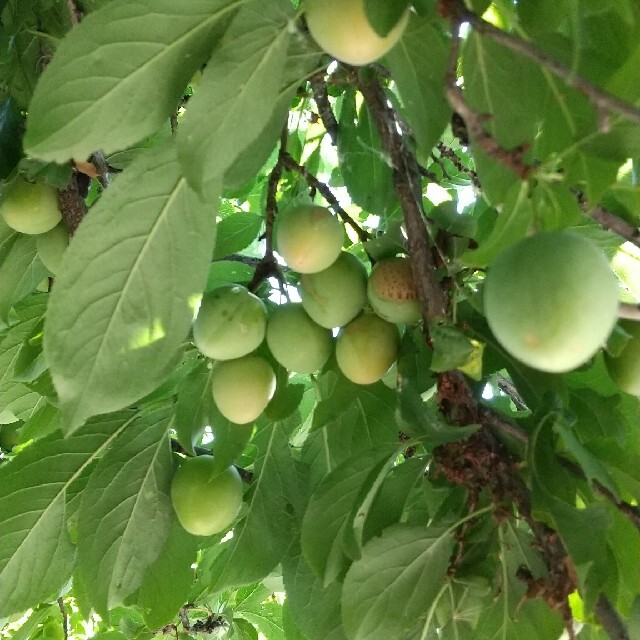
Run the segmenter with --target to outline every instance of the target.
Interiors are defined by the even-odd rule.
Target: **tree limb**
[[[569,67],[548,55],[533,44],[496,27],[468,9],[461,0],[445,0],[444,5],[454,19],[459,22],[468,22],[475,31],[489,38],[513,52],[535,62],[563,80],[566,84],[582,93],[600,112],[617,114],[640,125],[640,109],[601,89],[579,76]]]
[[[422,189],[419,166],[415,157],[405,146],[403,137],[399,133],[394,111],[388,104],[384,92],[377,79],[370,82],[359,82],[358,86],[365,100],[381,139],[383,148],[390,159],[393,171],[393,181],[403,212],[413,273],[423,318],[426,323],[437,317],[445,317],[447,313],[447,303],[436,272],[436,267],[428,240],[425,215],[422,206]]]
[[[604,594],[600,594],[595,607],[595,614],[602,627],[612,640],[631,640],[630,636],[622,620],[610,601]]]
[[[634,304],[622,303],[619,308],[618,314],[619,318],[624,319],[640,322],[640,304]]]
[[[329,135],[334,146],[336,146],[338,141],[339,126],[329,100],[326,83],[324,79],[324,70],[310,77],[310,82],[316,104],[318,108],[320,117],[322,120],[326,130]]]

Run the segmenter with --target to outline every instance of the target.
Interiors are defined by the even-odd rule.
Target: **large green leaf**
[[[342,612],[341,597],[342,585],[336,581],[325,587],[322,581],[305,561],[299,548],[295,547],[283,562],[283,574],[284,582],[287,593],[287,602],[290,606],[292,616],[307,640],[347,640],[342,622]]]
[[[367,451],[359,452],[357,456],[345,461],[324,478],[311,496],[303,521],[302,532],[302,547],[305,559],[325,584],[329,584],[338,577],[348,565],[348,561],[344,554],[343,543],[348,527],[353,527],[352,511],[357,507],[364,497],[363,491],[369,488],[382,468],[396,449],[392,444]]]
[[[214,259],[220,259],[243,250],[249,246],[258,236],[263,223],[263,218],[259,214],[248,212],[236,212],[222,219],[218,225],[216,245],[214,255]]]
[[[6,320],[11,307],[34,290],[45,277],[48,272],[37,256],[35,237],[26,235],[16,234],[14,241],[0,265],[0,319]]]
[[[33,407],[40,397],[38,393],[34,392],[24,384],[13,379],[15,366],[18,361],[23,344],[32,334],[45,312],[47,295],[39,295],[28,299],[19,309],[20,320],[11,327],[0,344],[0,423],[13,422],[18,419],[26,419],[24,411],[29,412],[29,407]]]
[[[187,533],[178,522],[174,520],[168,537],[164,546],[156,560],[147,570],[142,584],[138,592],[137,605],[142,608],[146,625],[151,629],[158,629],[171,622],[182,605],[188,602],[190,589],[194,581],[194,571],[192,566],[196,560],[199,538]]]
[[[445,95],[445,79],[450,57],[450,41],[431,21],[419,18],[413,15],[401,39],[384,59],[396,84],[402,100],[405,113],[417,142],[421,158],[427,159],[433,147],[449,121],[451,110]]]
[[[408,637],[409,632],[418,629],[428,614],[429,608],[442,586],[453,547],[451,532],[432,528],[397,525],[386,530],[380,538],[374,538],[364,548],[362,557],[352,565],[345,579],[342,600],[344,622],[348,637],[354,640],[384,640]]]
[[[68,251],[51,298],[45,329],[44,350],[61,402],[67,430],[72,432],[89,416],[118,409],[151,392],[166,376],[190,327],[197,297],[204,288],[215,235],[215,207],[200,202],[181,176],[173,147],[167,145],[140,157],[105,194],[81,224]]]
[[[94,470],[84,491],[78,517],[78,558],[80,575],[95,609],[102,615],[117,605],[142,584],[146,568],[158,557],[168,536],[173,512],[169,496],[172,468],[171,453],[167,437],[168,419],[165,412],[141,417],[125,430]]]
[[[280,561],[290,543],[293,520],[293,507],[291,494],[296,491],[296,472],[291,455],[285,423],[277,422],[262,427],[254,437],[253,444],[258,448],[258,456],[254,464],[254,478],[247,499],[247,513],[243,521],[235,528],[233,537],[215,560],[211,569],[212,581],[209,586],[212,591],[217,592],[233,586],[241,586],[261,580],[269,574]]]
[[[206,59],[227,21],[241,4],[241,0],[192,0],[178,4],[172,0],[115,0],[87,17],[61,43],[39,82],[30,105],[25,147],[29,155],[45,160],[63,162],[71,158],[83,160],[99,148],[108,153],[126,148],[155,132],[177,107],[179,99],[191,76]]]
[[[251,0],[240,10],[206,67],[201,85],[190,104],[179,133],[179,155],[187,180],[198,192],[211,195],[211,184],[231,166],[240,153],[258,137],[271,118],[284,78],[284,71],[290,37],[289,22],[292,9],[289,0],[277,0],[265,4],[262,0]]]
[[[10,463],[0,467],[0,616],[20,612],[56,594],[68,579],[73,568],[74,550],[68,537],[66,521],[66,494],[70,487],[88,465],[103,453],[116,437],[131,421],[131,413],[125,413],[91,421],[71,438],[64,439],[57,433],[40,440],[22,452]]]

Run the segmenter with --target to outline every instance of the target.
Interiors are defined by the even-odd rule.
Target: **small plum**
[[[327,360],[331,352],[333,342],[331,332],[314,322],[299,303],[289,303],[277,307],[272,313],[268,322],[266,336],[267,343],[275,359],[288,370],[302,374],[308,374],[320,370]]]
[[[340,254],[344,238],[344,230],[340,221],[326,208],[314,205],[302,205],[292,207],[282,212],[278,217],[276,225],[276,249],[291,269],[300,273],[314,273],[324,270],[334,263]]]
[[[276,378],[273,370],[266,360],[258,356],[248,355],[238,359],[218,362],[214,366],[212,373],[212,388],[213,398],[221,414],[231,422],[238,424],[247,424],[257,419],[264,410],[275,393],[276,385]]]
[[[343,326],[356,317],[363,307],[366,300],[367,274],[363,263],[354,255],[343,251],[336,261],[326,269],[312,274],[303,274],[300,279],[299,291],[304,309],[315,322],[326,328],[333,328]]]
[[[396,359],[399,346],[399,332],[395,325],[387,322],[374,314],[365,312],[343,328],[337,339],[336,348],[336,356],[338,365],[343,374],[351,381],[361,385],[371,384],[381,379]]]

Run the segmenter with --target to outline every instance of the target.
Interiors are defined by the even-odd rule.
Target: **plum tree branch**
[[[640,248],[640,228],[629,223],[625,220],[617,216],[600,206],[596,206],[595,208],[585,210],[587,215],[598,222],[603,228],[616,234]]]
[[[344,210],[331,190],[328,186],[307,170],[305,166],[298,164],[290,154],[284,152],[283,157],[283,163],[286,168],[299,174],[306,180],[310,187],[318,191],[330,205],[339,217],[355,231],[360,241],[365,242],[371,239],[371,235],[366,230],[359,226],[355,220]]]
[[[640,109],[599,88],[577,74],[569,67],[540,50],[537,46],[521,38],[515,36],[496,27],[468,9],[462,0],[443,0],[443,5],[457,23],[467,22],[476,32],[489,38],[513,52],[529,59],[542,66],[561,79],[569,86],[581,92],[600,112],[615,113],[640,125]]]
[[[619,308],[619,312],[618,314],[619,318],[624,319],[640,322],[640,304],[636,304],[622,303]]]
[[[629,633],[619,615],[609,600],[604,594],[600,594],[595,607],[595,614],[602,627],[612,640],[631,640]]]
[[[381,140],[383,148],[390,160],[393,172],[393,182],[402,208],[407,235],[410,258],[423,318],[426,323],[437,317],[445,317],[447,313],[447,302],[438,278],[435,264],[428,239],[425,216],[422,206],[422,193],[420,171],[416,158],[405,145],[404,139],[400,133],[396,116],[388,102],[381,86],[377,79],[369,82],[358,81],[358,87],[364,98]]]
[[[487,119],[485,115],[477,112],[466,102],[462,90],[457,83],[457,74],[460,38],[458,34],[459,28],[459,23],[455,23],[453,29],[453,35],[450,62],[446,78],[446,96],[451,106],[465,122],[467,130],[471,139],[478,147],[510,169],[522,179],[526,179],[533,169],[524,163],[523,157],[527,147],[520,146],[510,150],[505,149],[485,130],[484,123]]]
[[[68,185],[62,189],[58,189],[58,201],[60,208],[62,217],[71,235],[74,233],[87,212],[87,207],[84,198],[80,192],[80,188],[78,182],[78,175],[74,172]]]
[[[326,130],[329,135],[334,146],[338,143],[339,126],[329,100],[326,83],[324,79],[325,70],[322,71],[310,77],[310,82],[316,104],[319,111],[319,115],[323,122]]]
[[[273,242],[273,235],[275,220],[277,213],[277,189],[283,173],[288,133],[287,122],[286,120],[281,132],[278,158],[268,180],[265,210],[265,255],[257,265],[252,279],[248,286],[249,291],[255,291],[260,284],[267,278],[274,275],[281,281],[282,276],[277,262],[274,255]]]

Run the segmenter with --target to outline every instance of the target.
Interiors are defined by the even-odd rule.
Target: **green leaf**
[[[173,512],[169,496],[170,483],[173,469],[167,436],[168,418],[161,413],[140,417],[124,431],[94,470],[84,491],[78,517],[78,567],[88,594],[95,609],[103,616],[141,585],[148,566],[156,560],[167,539]]]
[[[376,477],[389,460],[390,456],[396,452],[396,447],[390,445],[361,452],[356,456],[345,461],[324,478],[312,494],[304,517],[301,535],[301,541],[304,557],[326,586],[340,576],[349,563],[342,546],[348,528],[353,526],[352,512],[361,502],[364,497],[363,492],[369,489]]]
[[[21,129],[22,123],[22,118],[19,110],[11,98],[8,98],[0,102],[0,148],[3,152],[0,156],[0,179],[6,178],[16,166],[22,155],[21,140],[22,133]]]
[[[212,592],[218,592],[233,586],[239,586],[259,581],[269,574],[280,561],[290,543],[293,514],[293,508],[290,496],[295,489],[297,480],[284,423],[279,422],[263,426],[254,437],[253,444],[258,448],[258,456],[254,464],[254,477],[250,491],[246,498],[247,506],[246,516],[234,530],[233,538],[225,544],[221,554],[214,560],[211,571],[212,579],[209,587]]]
[[[417,142],[419,154],[424,158],[428,158],[434,145],[445,128],[451,116],[451,109],[445,95],[445,81],[450,55],[450,40],[430,20],[422,19],[412,15],[408,25],[400,41],[385,57],[385,61],[397,86],[407,118]],[[401,3],[376,3],[381,6],[394,6]],[[428,65],[424,64],[424,60],[429,60]]]
[[[200,440],[206,427],[210,424],[210,419],[213,407],[213,400],[211,386],[211,369],[208,362],[201,362],[184,380],[179,388],[177,401],[175,405],[175,414],[174,425],[178,442],[191,455],[195,455],[194,448]]]
[[[409,5],[409,0],[399,0],[389,3],[382,3],[377,0],[364,0],[364,5],[367,17],[369,21],[379,36],[385,37],[398,22]]]
[[[210,291],[222,284],[233,283],[246,284],[250,282],[254,274],[254,268],[241,262],[223,260],[211,264],[206,284],[205,291]]]
[[[29,108],[25,149],[33,157],[62,163],[72,158],[83,160],[99,148],[108,153],[126,148],[155,132],[176,108],[181,95],[193,74],[206,59],[229,18],[241,4],[240,0],[194,0],[178,5],[172,0],[143,0],[133,3],[127,0],[115,0],[87,17],[63,40],[39,81]]]
[[[88,465],[102,454],[115,438],[131,421],[131,413],[124,413],[91,421],[71,438],[64,439],[57,433],[40,440],[23,451],[10,463],[0,466],[0,616],[20,612],[54,595],[67,581],[73,568],[74,550],[68,537],[65,513],[66,492]]]
[[[516,576],[519,566],[526,566],[535,578],[544,576],[546,570],[540,558],[533,550],[533,537],[522,529],[516,528],[509,523],[503,523],[499,530],[499,557],[502,565],[498,580],[499,588],[496,588],[494,597],[486,603],[472,637],[483,640],[502,640],[514,638],[525,640],[547,640],[560,637],[563,627],[561,616],[549,608],[542,600],[525,599],[527,586]]]
[[[262,216],[254,213],[246,212],[237,212],[226,217],[218,223],[216,245],[214,255],[214,259],[220,259],[241,251],[249,246],[258,236],[263,223]]]
[[[68,249],[51,298],[45,329],[44,350],[61,403],[66,431],[71,432],[89,416],[118,409],[151,392],[167,375],[191,326],[196,298],[203,290],[215,236],[215,220],[212,208],[199,201],[180,174],[174,148],[169,146],[155,150],[137,160],[103,196],[79,227]]]
[[[260,605],[254,605],[250,607],[242,607],[237,613],[252,624],[256,626],[262,635],[269,640],[285,640],[282,617],[282,606],[277,602],[266,602]]]
[[[256,140],[270,120],[284,79],[284,70],[290,38],[289,21],[292,9],[288,0],[275,0],[267,4],[259,0],[254,0],[245,4],[239,12],[207,64],[200,87],[190,104],[178,135],[180,160],[189,183],[200,193],[211,196],[210,185],[230,167],[239,154]]]
[[[199,539],[186,532],[178,522],[174,520],[167,540],[156,560],[148,567],[138,593],[137,605],[142,608],[145,622],[149,629],[158,629],[172,621],[182,605],[188,602],[190,590],[195,578],[192,566],[196,560]]]
[[[368,109],[364,103],[357,110],[355,92],[349,90],[345,96],[340,119],[340,134],[338,142],[338,152],[342,177],[353,202],[365,210],[384,217],[396,206],[397,200],[393,186],[391,167],[382,149],[380,138]]]
[[[287,602],[290,606],[292,616],[307,640],[346,640],[346,636],[342,622],[342,610],[341,597],[342,585],[336,581],[327,586],[324,585],[304,559],[299,548],[294,548],[290,554],[283,561],[283,575],[287,596]]]
[[[440,323],[431,323],[429,327],[429,334],[433,343],[434,351],[430,369],[437,372],[448,371],[466,364],[474,351],[474,346],[466,336],[458,329],[452,325],[447,325]]]
[[[0,319],[6,320],[11,307],[33,291],[43,280],[48,272],[37,256],[35,236],[15,234],[15,238],[0,265]]]
[[[481,243],[480,248],[466,251],[460,259],[463,264],[484,267],[491,263],[494,258],[506,248],[524,237],[530,228],[534,215],[528,182],[521,181],[513,185],[506,196],[502,210],[490,235]]]
[[[427,616],[429,607],[441,588],[445,578],[453,545],[453,540],[450,532],[431,528],[397,525],[386,530],[381,537],[371,540],[364,548],[361,559],[353,563],[345,579],[342,600],[344,622],[348,637],[352,640],[384,640],[407,637],[409,631],[417,629]]]

